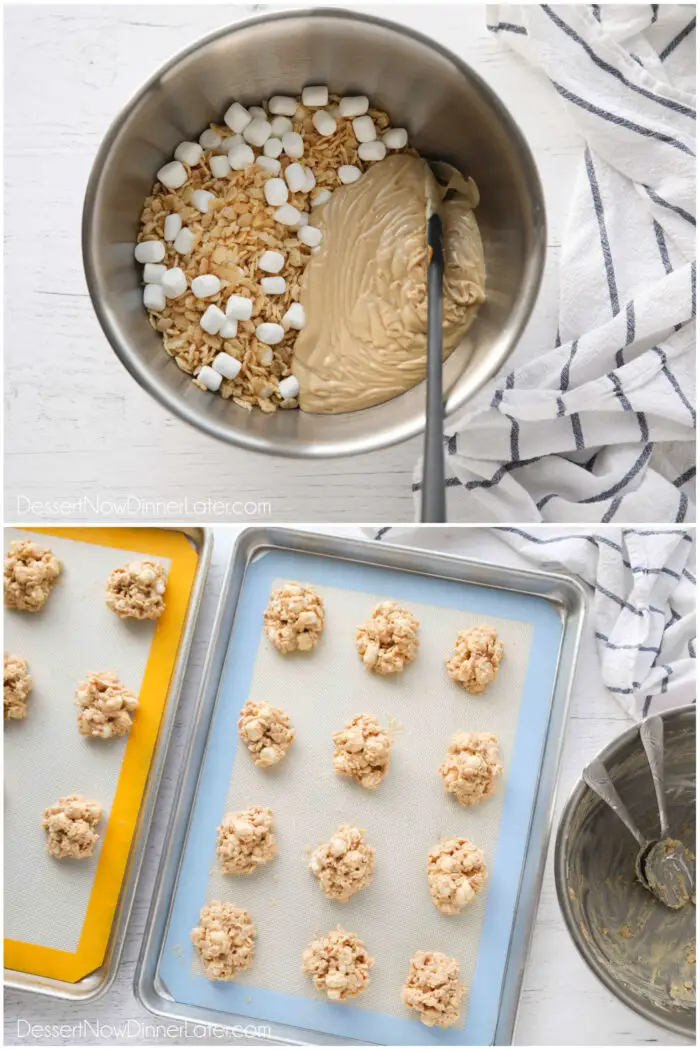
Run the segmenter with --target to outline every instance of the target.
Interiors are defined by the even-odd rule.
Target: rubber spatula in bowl
[[[440,523],[446,521],[446,510],[443,441],[444,408],[443,403],[443,281],[444,267],[443,228],[441,216],[435,211],[429,211],[427,219],[428,266],[427,279],[427,378],[426,419],[423,466],[421,521],[425,523]]]

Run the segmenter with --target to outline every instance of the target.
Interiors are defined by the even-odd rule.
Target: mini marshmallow
[[[368,142],[376,139],[376,128],[372,119],[369,115],[363,115],[355,118],[352,123],[355,136],[360,143]]]
[[[214,194],[208,191],[202,189],[198,189],[193,191],[191,199],[193,206],[199,211],[205,215],[208,211],[211,200],[216,199]]]
[[[286,167],[284,175],[287,185],[292,193],[302,192],[306,184],[305,168],[299,162],[293,162]]]
[[[249,106],[248,111],[254,119],[260,118],[261,119],[267,119],[267,112],[263,107],[259,106]]]
[[[404,148],[407,144],[408,136],[406,129],[402,128],[391,128],[384,133],[383,137],[383,141],[388,149],[396,150]]]
[[[157,311],[161,311],[165,309],[166,301],[165,293],[160,284],[148,283],[143,290],[143,303],[146,309]]]
[[[221,141],[216,151],[226,155],[236,146],[244,144],[244,139],[242,135],[238,134],[225,136]]]
[[[312,209],[318,207],[326,203],[331,198],[331,192],[327,189],[323,188],[318,190],[311,200]]]
[[[278,208],[274,213],[274,219],[281,224],[288,226],[295,226],[299,221],[301,212],[293,206],[287,203]]]
[[[176,236],[173,246],[176,252],[182,255],[188,255],[192,250],[196,240],[195,234],[189,228],[185,227]]]
[[[294,301],[284,315],[282,321],[290,327],[300,331],[305,325],[306,321],[305,312],[302,304]]]
[[[221,374],[210,367],[205,365],[196,373],[196,379],[212,392],[216,392],[220,388],[222,380]]]
[[[182,219],[179,213],[169,213],[164,220],[164,238],[166,242],[173,242],[182,228]]]
[[[270,345],[274,345],[280,342],[284,339],[285,333],[284,329],[280,324],[268,322],[263,322],[256,327],[255,332],[256,338],[261,342]]]
[[[281,115],[276,115],[271,122],[272,134],[281,139],[281,138],[285,132],[293,130],[293,125],[291,120],[287,116]]]
[[[279,395],[285,400],[296,398],[300,391],[300,387],[298,379],[295,376],[291,375],[279,381],[278,388]]]
[[[295,98],[288,96],[276,95],[271,97],[268,103],[268,109],[271,114],[276,115],[294,116],[297,108],[297,103]]]
[[[182,141],[176,148],[174,152],[175,159],[184,163],[192,167],[198,164],[202,157],[203,151],[202,146],[197,143],[189,141]]]
[[[226,340],[235,338],[237,334],[237,328],[238,324],[237,320],[228,317],[222,326],[219,333],[220,337]],[[232,378],[231,376],[226,378]]]
[[[217,305],[211,304],[200,318],[200,325],[203,330],[209,334],[214,335],[218,334],[226,321],[226,315]]]
[[[274,250],[267,250],[262,255],[258,263],[258,268],[268,273],[277,274],[282,269],[285,259],[283,254]]]
[[[285,204],[288,199],[288,188],[283,178],[269,178],[264,186],[264,195],[268,204],[274,207],[278,207]]]
[[[199,142],[203,149],[215,149],[221,142],[221,136],[214,130],[210,128],[206,128],[199,137]]]
[[[362,173],[360,169],[354,165],[341,165],[338,170],[338,176],[341,183],[348,184],[355,182],[360,178]]]
[[[326,137],[333,135],[337,128],[337,122],[326,110],[318,110],[313,114],[312,121],[314,127],[321,136]]]
[[[222,284],[219,278],[212,274],[205,274],[196,277],[192,280],[191,287],[193,294],[200,299],[208,298],[215,295],[220,291]]]
[[[295,226],[295,230],[297,230],[304,226],[308,224],[309,220],[309,215],[305,212],[301,212],[299,220]]]
[[[340,116],[346,118],[353,118],[367,113],[369,106],[369,99],[365,96],[348,96],[340,99],[338,106],[338,111]]]
[[[255,160],[255,155],[251,147],[247,144],[243,143],[234,147],[228,155],[227,162],[233,170],[243,170],[250,166]]]
[[[324,107],[328,101],[328,89],[326,85],[322,86],[308,86],[303,89],[301,99],[304,106],[312,108]]]
[[[224,121],[229,128],[235,133],[241,134],[244,130],[253,119],[249,111],[238,102],[233,102],[224,115]]]
[[[386,156],[387,148],[384,142],[376,139],[371,141],[361,143],[358,147],[358,155],[360,159],[366,162],[372,162],[381,161]]]
[[[312,248],[317,246],[321,243],[322,237],[322,231],[317,227],[310,225],[302,226],[298,231],[298,239],[304,244]]]
[[[287,131],[282,136],[282,140],[284,152],[293,160],[298,160],[304,155],[304,143],[302,137],[299,133],[292,131]]]
[[[157,173],[157,178],[167,189],[177,189],[184,185],[188,178],[188,173],[184,166],[178,159],[163,166]]]
[[[159,285],[167,269],[166,265],[154,263],[147,263],[144,265],[143,278],[145,284],[150,284]]]
[[[249,320],[252,314],[253,304],[253,300],[244,296],[234,294],[229,297],[226,306],[226,314],[228,318],[237,320]]]
[[[243,132],[243,137],[248,144],[258,148],[262,147],[271,135],[271,126],[267,119],[255,118],[247,126]]]
[[[231,355],[221,351],[214,359],[212,363],[212,368],[223,377],[227,379],[233,379],[237,376],[241,369],[241,362]]]
[[[137,243],[134,250],[134,255],[137,262],[142,264],[151,263],[159,263],[165,258],[165,246],[160,240],[150,240]]]
[[[280,161],[274,158],[262,155],[256,158],[256,164],[266,171],[274,175],[280,174],[281,169]]]
[[[263,150],[265,156],[271,158],[278,158],[282,152],[283,147],[282,142],[279,138],[271,137],[264,143]]]
[[[227,157],[219,155],[213,155],[209,161],[209,165],[212,176],[216,178],[223,178],[230,174],[231,166]]]
[[[286,290],[286,281],[284,277],[280,276],[263,277],[261,281],[261,286],[264,293],[270,295],[275,295],[284,294]]]
[[[162,278],[161,283],[166,298],[171,299],[175,299],[185,292],[187,288],[187,278],[183,270],[178,267],[174,267],[167,270]]]
[[[316,180],[315,176],[313,172],[310,168],[306,167],[304,169],[305,181],[304,192],[309,193],[315,188],[316,184]]]
[[[259,349],[257,357],[260,364],[268,368],[272,363],[274,359],[274,353],[270,346],[266,346]]]

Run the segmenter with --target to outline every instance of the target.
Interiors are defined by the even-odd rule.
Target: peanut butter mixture
[[[443,351],[447,357],[463,339],[485,297],[485,275],[482,243],[473,210],[479,201],[476,186],[449,168],[454,196],[443,201],[447,189],[440,186],[427,163],[418,156],[403,154],[389,157],[369,169],[359,181],[338,188],[322,208],[319,224],[324,234],[319,250],[312,255],[302,276],[300,298],[308,322],[295,343],[292,369],[300,384],[299,406],[307,413],[337,413],[353,411],[379,404],[405,392],[424,378],[426,369],[427,307],[427,266],[426,215],[428,199],[442,212],[445,249]]]

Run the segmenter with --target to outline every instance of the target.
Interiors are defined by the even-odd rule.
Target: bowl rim
[[[695,1010],[687,1012],[693,1023],[691,1028],[673,1020],[670,1016],[664,1019],[649,1006],[633,997],[625,988],[613,981],[608,972],[591,954],[584,951],[579,929],[572,916],[566,884],[564,839],[569,829],[574,812],[588,788],[583,779],[579,777],[569,795],[560,816],[555,840],[554,859],[554,878],[557,898],[565,926],[579,955],[598,979],[619,1000],[643,1018],[675,1034],[688,1038],[695,1033]],[[596,754],[595,759],[604,762],[622,746],[638,735],[643,718],[618,735]],[[658,713],[664,719],[676,715],[692,713],[696,719],[696,705],[691,703],[667,709]]]
[[[516,142],[519,153],[525,158],[529,187],[540,216],[540,233],[534,244],[533,257],[528,263],[529,285],[519,302],[511,333],[499,355],[482,373],[468,396],[454,401],[449,390],[445,402],[445,421],[449,414],[465,407],[503,366],[514,351],[531,317],[541,289],[547,257],[547,211],[543,185],[533,152],[520,127],[498,95],[476,70],[456,54],[426,35],[392,20],[339,7],[315,7],[275,11],[230,23],[197,39],[160,65],[131,95],[112,119],[95,154],[86,184],[81,221],[81,242],[83,270],[90,299],[102,331],[116,356],[135,380],[171,414],[199,430],[229,445],[285,458],[330,458],[365,454],[402,443],[424,432],[426,414],[420,413],[358,438],[342,438],[317,442],[276,442],[266,434],[250,433],[197,410],[155,378],[143,364],[140,355],[121,334],[100,297],[95,276],[93,233],[95,203],[100,191],[106,160],[122,127],[146,94],[168,73],[200,49],[235,32],[256,25],[302,18],[329,18],[378,26],[408,38],[436,52],[462,75],[476,84]]]

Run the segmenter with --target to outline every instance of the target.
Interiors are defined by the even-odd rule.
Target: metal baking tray
[[[416,580],[437,581],[446,594],[455,594],[455,584],[478,590],[484,601],[503,602],[503,594],[484,597],[484,592],[508,592],[514,605],[525,600],[542,609],[556,629],[548,691],[543,708],[544,741],[531,772],[533,803],[522,822],[524,850],[522,863],[514,876],[514,907],[505,925],[499,921],[505,963],[495,997],[489,1042],[510,1044],[514,1028],[522,978],[537,905],[551,827],[552,807],[572,684],[586,611],[586,595],[582,586],[567,574],[519,569],[426,551],[273,527],[246,529],[239,537],[226,574],[208,652],[179,797],[172,816],[170,840],[159,869],[135,977],[135,994],[147,1009],[159,1016],[250,1033],[254,1020],[265,1024],[262,1037],[288,1043],[338,1045],[394,1042],[366,1025],[340,1035],[308,1025],[291,1025],[255,1012],[257,990],[248,983],[240,990],[249,994],[236,1011],[221,1006],[223,990],[216,1006],[179,1002],[162,973],[174,974],[172,952],[177,952],[184,974],[187,965],[180,946],[168,942],[180,880],[187,886],[187,845],[198,824],[192,818],[205,777],[208,747],[222,737],[213,730],[224,678],[231,668],[225,666],[234,631],[245,631],[245,612],[235,619],[248,572],[254,579],[266,554],[315,559],[315,572],[341,571],[350,582],[346,589],[368,592],[366,587],[353,588],[354,575],[381,570],[400,575],[407,587],[434,586]],[[420,1044],[467,1043],[463,1029],[437,1032],[419,1025],[420,1035],[402,1040]],[[235,728],[230,741],[230,753],[235,749]]]
[[[207,528],[183,526],[172,530],[182,532],[196,549],[198,560],[186,617],[181,634],[177,657],[172,673],[157,744],[153,754],[137,824],[106,951],[102,965],[82,979],[73,983],[4,968],[4,983],[6,987],[78,1002],[93,1001],[106,993],[116,977],[146,847],[172,731],[175,721],[190,650],[199,613],[213,547],[213,533]]]

